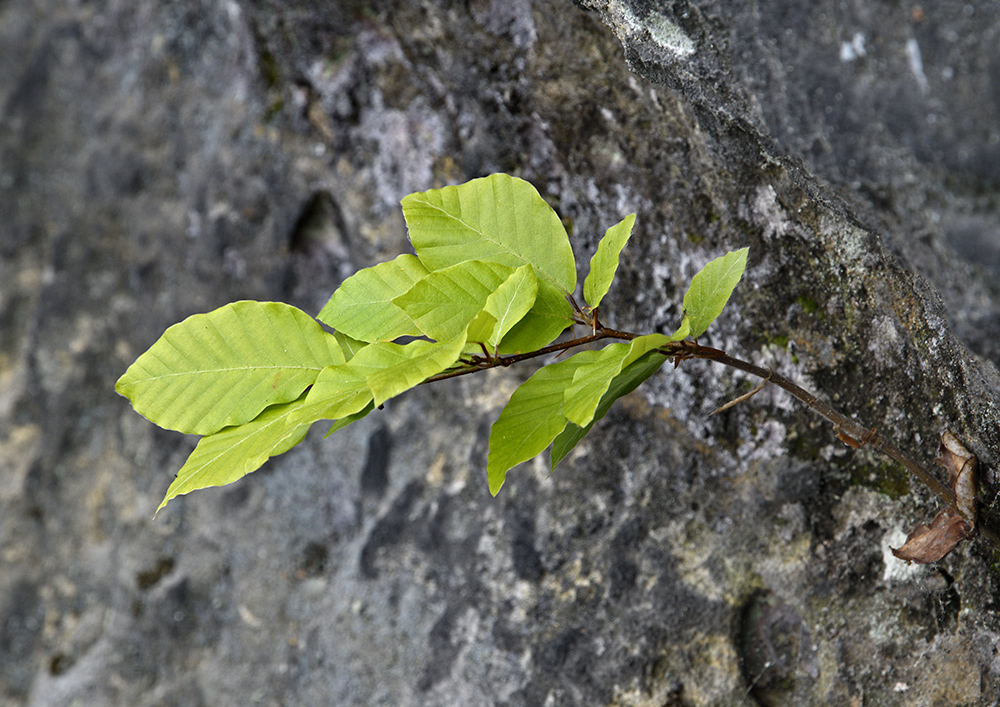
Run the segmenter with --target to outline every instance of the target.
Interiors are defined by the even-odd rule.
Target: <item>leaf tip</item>
[[[488,486],[491,496],[496,497],[504,484],[507,471],[511,468],[510,466],[498,461],[492,448],[488,451],[487,470]]]
[[[489,474],[489,489],[491,496],[496,497],[503,486],[505,481],[505,472],[501,472],[497,475]]]
[[[153,519],[155,519],[159,512],[164,508],[165,508],[169,501],[175,497],[174,494],[168,493],[161,502],[154,512]]]

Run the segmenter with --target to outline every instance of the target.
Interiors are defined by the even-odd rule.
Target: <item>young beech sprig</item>
[[[198,489],[232,483],[299,443],[314,422],[333,420],[330,435],[414,386],[586,347],[573,355],[542,366],[515,391],[490,432],[487,469],[490,493],[498,493],[510,469],[550,447],[553,469],[617,400],[654,374],[666,360],[707,359],[762,377],[761,387],[731,403],[745,399],[769,382],[783,388],[833,423],[841,439],[855,447],[870,444],[905,465],[973,530],[975,514],[929,472],[873,430],[865,428],[776,373],[696,342],[720,313],[746,270],[747,247],[714,259],[695,275],[683,299],[684,315],[676,332],[641,334],[610,329],[601,322],[598,309],[613,282],[621,252],[631,236],[635,214],[608,229],[597,248],[582,287],[584,306],[577,304],[575,258],[562,221],[529,183],[503,173],[458,185],[412,194],[401,200],[413,252],[360,271],[343,282],[316,318],[284,303],[239,301],[175,324],[128,368],[115,387],[143,415],[160,427],[203,436],[175,478],[157,511],[175,497]],[[559,339],[575,325],[587,328],[583,336]]]

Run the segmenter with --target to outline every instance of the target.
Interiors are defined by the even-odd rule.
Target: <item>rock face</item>
[[[498,499],[488,495],[484,458],[489,425],[526,371],[513,370],[421,388],[325,441],[320,434],[236,485],[190,495],[151,515],[194,442],[148,424],[112,391],[115,379],[170,323],[240,298],[283,300],[316,313],[343,277],[407,249],[398,200],[410,192],[504,170],[531,180],[564,218],[583,269],[605,228],[637,211],[637,229],[602,311],[622,329],[673,330],[690,276],[711,257],[748,244],[748,276],[704,342],[779,370],[928,461],[948,428],[981,458],[982,522],[1000,528],[993,508],[1000,443],[1000,212],[1000,19],[980,4],[745,3],[734,9],[703,1],[585,0],[581,2],[212,0],[81,3],[32,0],[0,3],[0,699],[0,705],[985,705],[1000,699],[997,549],[979,537],[931,567],[905,566],[888,549],[937,510],[933,498],[884,458],[843,446],[826,424],[772,388],[717,417],[707,414],[755,382],[700,361],[664,371],[616,407],[551,478],[540,461],[513,471]]]

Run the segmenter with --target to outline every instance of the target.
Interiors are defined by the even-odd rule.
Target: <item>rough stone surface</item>
[[[1000,440],[1000,209],[1000,16],[983,3],[711,2],[473,0],[469,2],[166,0],[0,0],[0,700],[1,706],[126,705],[994,705],[1000,698],[997,550],[978,538],[933,567],[907,567],[888,551],[937,510],[931,496],[885,459],[840,445],[828,426],[771,388],[720,416],[707,415],[753,383],[700,361],[665,371],[619,405],[551,478],[539,460],[514,471],[498,499],[489,497],[484,474],[488,426],[525,371],[501,372],[419,389],[325,441],[318,435],[236,485],[188,496],[151,515],[194,441],[153,427],[112,392],[116,376],[172,322],[239,298],[282,299],[315,313],[344,276],[407,248],[398,199],[410,192],[504,170],[531,180],[565,219],[583,269],[605,228],[635,210],[638,226],[603,311],[623,329],[673,330],[689,276],[724,250],[750,245],[748,276],[704,342],[777,369],[929,461],[943,429],[952,429],[981,459],[983,519],[994,527]],[[761,650],[778,657],[781,671],[765,673]]]

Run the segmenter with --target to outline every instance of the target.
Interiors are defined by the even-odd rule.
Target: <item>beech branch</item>
[[[632,340],[640,335],[627,332],[622,332],[602,327],[590,335],[556,343],[535,351],[524,353],[492,356],[488,355],[470,357],[464,365],[428,378],[425,383],[435,382],[499,367],[507,367],[516,363],[556,353],[560,353],[576,347],[605,339],[611,339]]]
[[[729,403],[715,412],[719,412],[752,396],[768,383],[776,385],[789,393],[832,424],[839,440],[856,449],[869,445],[903,466],[947,506],[966,520],[994,545],[1000,548],[1000,534],[982,524],[976,525],[967,508],[960,508],[954,491],[938,480],[935,474],[876,430],[866,427],[836,410],[826,402],[775,371],[731,356],[721,350],[701,345],[694,341],[669,342],[658,350],[673,358],[675,368],[683,359],[706,359],[750,374],[762,379],[762,384],[753,391]],[[503,367],[607,339],[632,340],[641,335],[607,328],[599,324],[595,315],[589,324],[594,326],[593,334],[553,344],[532,352],[504,355],[471,356],[462,366],[429,378],[426,382],[435,382],[494,368]]]

